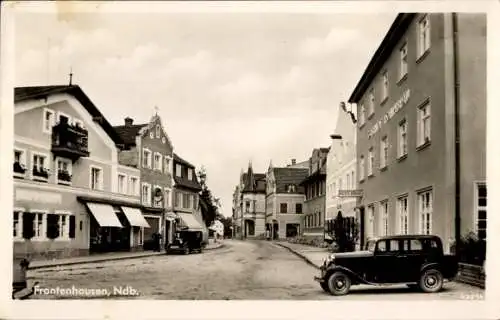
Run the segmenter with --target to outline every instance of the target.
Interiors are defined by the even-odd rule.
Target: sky
[[[214,12],[96,13],[75,12],[64,15],[55,13],[18,13],[15,24],[16,67],[15,86],[68,84],[70,68],[73,72],[73,83],[81,87],[112,125],[122,125],[125,117],[132,117],[135,123],[145,123],[151,118],[157,105],[165,129],[173,143],[175,152],[199,168],[205,166],[207,173],[207,184],[215,196],[221,199],[224,216],[231,216],[232,195],[242,169],[246,171],[251,160],[254,172],[265,173],[271,160],[275,167],[286,166],[294,158],[299,162],[309,159],[313,148],[330,146],[329,135],[334,132],[339,102],[347,100],[396,15],[392,13],[363,14]]]

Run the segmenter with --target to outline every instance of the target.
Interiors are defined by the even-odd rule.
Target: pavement
[[[120,260],[137,259],[141,258],[165,255],[164,251],[160,252],[150,251],[142,251],[140,252],[117,252],[103,253],[85,256],[57,259],[47,260],[34,260],[30,262],[29,270],[32,270],[44,268],[51,268],[61,266],[84,264]],[[219,240],[216,244],[211,238],[204,250],[211,250],[223,247],[223,241]]]
[[[431,300],[482,299],[484,291],[475,287],[454,283],[446,284],[443,291],[435,294],[427,294],[401,286],[382,287],[354,286],[348,296],[336,297],[324,292],[313,278],[319,272],[316,268],[307,263],[300,257],[276,242],[253,240],[243,241],[224,239],[224,246],[217,250],[210,250],[202,254],[180,255],[164,255],[144,257],[131,260],[102,261],[93,263],[61,266],[27,271],[29,284],[39,282],[31,299],[119,299],[204,300],[399,300]],[[314,248],[306,248],[311,256],[314,250],[316,256],[325,255]]]
[[[278,242],[274,242],[278,245],[289,250],[291,252],[301,258],[309,264],[314,267],[319,269],[322,264],[324,260],[330,253],[327,248],[321,248],[299,244],[282,241]]]

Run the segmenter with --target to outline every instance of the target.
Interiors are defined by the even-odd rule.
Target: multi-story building
[[[271,162],[266,175],[266,230],[269,230],[273,239],[279,239],[296,236],[301,233],[300,227],[305,199],[305,189],[299,184],[308,176],[309,170],[306,168],[298,168],[288,167],[284,168],[274,167]]]
[[[202,189],[198,181],[194,166],[174,153],[174,181],[175,179],[174,190],[173,209],[175,216],[176,227],[187,227],[193,230],[199,230],[203,232],[204,241],[208,241],[208,230],[202,216],[201,209],[199,203],[199,194]]]
[[[118,156],[119,163],[128,166],[140,169],[140,180],[139,184],[143,214],[151,227],[144,230],[144,249],[154,249],[154,234],[161,234],[164,241],[170,238],[172,230],[169,220],[165,219],[165,212],[171,212],[173,180],[172,170],[173,166],[173,146],[162,124],[161,118],[156,113],[148,123],[134,124],[132,118],[126,117],[124,125],[113,127],[123,141],[124,145]],[[133,188],[131,178],[121,173],[118,177],[118,189]]]
[[[265,209],[266,203],[266,174],[254,173],[250,162],[247,172],[240,176],[240,184],[238,190],[241,190],[239,202],[240,212],[239,220],[241,233],[241,238],[249,238],[264,237],[266,228],[265,230],[266,213]]]
[[[305,188],[305,197],[302,224],[303,235],[307,237],[323,239],[324,235],[325,217],[325,209],[326,177],[328,148],[319,148],[313,150],[312,154],[309,160],[308,176],[299,184]]]
[[[335,129],[335,133],[331,135],[332,140],[327,159],[326,190],[326,226],[328,230],[325,235],[325,239],[331,240],[330,234],[333,221],[340,212],[343,217],[353,217],[360,221],[359,212],[356,208],[360,193],[356,191],[357,186],[356,175],[356,131],[357,133],[356,121],[353,113],[346,110],[344,103],[339,107]]]
[[[14,254],[53,257],[82,255],[97,251],[129,250],[142,247],[142,229],[149,227],[140,210],[139,184],[140,174],[138,169],[118,164],[118,151],[124,144],[109,123],[78,85],[63,86],[21,87],[15,89],[14,150],[14,209],[13,216]],[[118,175],[125,175],[130,178],[131,188],[127,189],[120,188]]]
[[[364,216],[365,236],[407,233],[436,234],[442,238],[447,250],[456,238],[468,231],[476,231],[480,239],[486,237],[486,20],[486,14],[435,13],[429,14],[399,14],[380,45],[350,97],[349,102],[357,104],[358,133],[357,138],[358,180],[364,194],[360,204]]]

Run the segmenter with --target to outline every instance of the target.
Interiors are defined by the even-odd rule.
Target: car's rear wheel
[[[422,291],[426,292],[427,293],[433,293],[437,292],[441,290],[443,286],[443,282],[444,282],[442,273],[439,270],[435,269],[428,269],[422,273],[420,278],[419,285]]]
[[[345,295],[349,292],[351,284],[351,280],[348,275],[347,276],[344,272],[338,271],[337,271],[330,275],[327,282],[329,290],[331,294],[336,296]]]
[[[320,285],[323,290],[328,293],[330,292],[328,285],[328,283],[323,281],[319,283],[321,284]]]

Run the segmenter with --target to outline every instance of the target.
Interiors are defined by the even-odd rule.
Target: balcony
[[[71,125],[65,122],[62,122],[52,128],[52,153],[56,156],[62,157],[70,159],[74,162],[81,157],[89,157],[88,144],[88,131],[78,126]]]
[[[58,183],[61,184],[70,184],[71,182],[72,175],[66,170],[58,170],[57,177]]]

